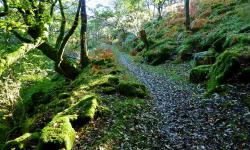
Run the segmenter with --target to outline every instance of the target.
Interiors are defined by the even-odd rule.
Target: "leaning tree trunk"
[[[80,70],[76,68],[73,64],[71,64],[67,56],[63,56],[63,60],[62,58],[60,65],[60,67],[59,69],[56,65],[55,68],[55,70],[59,73],[70,79],[74,79],[79,75],[80,71]],[[44,55],[45,55],[49,58],[55,62],[58,62],[59,60],[57,53],[57,49],[56,49],[49,44],[50,43],[45,42],[37,47],[38,49],[42,51]]]
[[[82,68],[86,67],[89,63],[89,59],[87,53],[87,19],[86,6],[86,2],[85,0],[81,0],[82,4],[81,5],[81,32],[80,39],[81,49],[80,60],[81,66]]]
[[[189,0],[185,0],[185,15],[186,19],[185,23],[187,31],[188,30],[190,30],[190,11],[189,4]]]
[[[13,52],[8,54],[2,58],[0,58],[0,76],[1,76],[3,72],[9,68],[9,66],[13,65],[17,61],[25,56],[25,54],[29,52],[31,50],[37,47],[37,44],[27,43],[25,43],[23,44]]]

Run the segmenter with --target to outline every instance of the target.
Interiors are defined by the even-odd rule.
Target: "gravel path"
[[[147,69],[149,66],[144,65],[134,62],[125,54],[118,52],[118,59],[121,64],[128,68],[131,73],[137,77],[140,81],[146,85],[154,98],[156,107],[163,117],[161,124],[164,124],[160,130],[164,133],[168,142],[165,143],[165,148],[161,149],[199,149],[203,150],[210,149],[212,150],[217,149],[250,149],[249,131],[250,131],[249,123],[247,123],[247,117],[249,117],[249,113],[248,109],[242,106],[235,96],[220,96],[215,94],[209,99],[205,99],[200,96],[204,93],[204,89],[200,88],[195,85],[181,81],[176,81],[170,78],[166,75],[156,73]],[[182,65],[184,70],[180,69],[180,72],[186,73],[188,66]]]

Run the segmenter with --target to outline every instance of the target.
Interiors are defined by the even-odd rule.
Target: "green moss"
[[[207,80],[207,76],[211,67],[211,65],[203,65],[196,67],[191,70],[190,75],[190,81],[194,83],[199,83],[203,82]]]
[[[103,93],[108,94],[112,94],[116,93],[116,88],[114,87],[105,87],[101,89]]]
[[[207,85],[207,87],[208,91],[212,91],[216,89],[221,84],[225,82],[231,77],[232,77],[234,73],[236,73],[240,66],[239,67],[239,63],[238,56],[239,52],[235,51],[225,51],[219,56],[216,62],[212,67],[210,72],[209,73],[208,77],[209,79]]]
[[[62,92],[64,93],[60,93],[58,96],[59,99],[65,99],[70,97],[70,94],[68,93]]]
[[[56,149],[54,150],[62,149],[71,150],[72,147],[75,139],[76,134],[74,129],[72,127],[70,122],[70,118],[67,116],[63,116],[65,117],[55,117],[46,127],[42,129],[40,140],[39,149],[43,150],[46,149]]]
[[[174,51],[175,47],[176,46],[165,44],[161,45],[160,45],[153,49],[145,52],[144,54],[144,58],[146,61],[147,62],[152,65],[158,65],[165,62],[166,60],[170,59],[171,53]]]
[[[19,137],[14,140],[13,140],[6,142],[3,148],[3,150],[17,149],[24,150],[29,146],[30,146],[31,143],[35,141],[39,141],[38,140],[40,136],[40,133],[27,133],[23,134],[23,135]]]
[[[183,61],[187,61],[192,59],[193,55],[193,51],[190,45],[183,44],[185,45],[181,45],[178,49],[178,60]]]
[[[30,129],[34,123],[36,118],[34,117],[32,118],[27,118],[23,123],[22,128],[24,132],[29,132],[30,130]]]
[[[97,100],[95,96],[89,95],[90,96],[86,96],[81,100],[77,103],[73,105],[64,111],[58,114],[57,116],[73,115],[77,115],[78,116],[76,120],[79,124],[85,123],[87,121],[94,119],[95,115],[98,105],[98,104]]]
[[[108,77],[103,80],[105,81],[98,86],[105,87],[110,87],[111,85],[111,87],[114,86],[118,85],[119,83],[119,78],[114,76],[106,76]]]
[[[119,85],[118,86],[118,90],[120,94],[127,96],[132,96],[145,97],[147,95],[146,88],[144,85],[133,82],[125,81],[121,81]]]
[[[247,33],[243,33],[239,34],[234,34],[227,36],[225,43],[223,44],[223,48],[227,48],[232,46],[238,43],[243,44],[245,44],[250,43],[250,35]]]

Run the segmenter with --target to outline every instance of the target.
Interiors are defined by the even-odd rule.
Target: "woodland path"
[[[181,80],[175,80],[168,76],[167,69],[165,73],[158,73],[149,69],[151,66],[134,62],[127,54],[116,51],[116,56],[119,62],[124,66],[147,87],[154,99],[156,108],[160,113],[163,118],[161,124],[162,125],[161,130],[167,139],[166,147],[170,149],[238,149],[242,144],[249,148],[250,143],[243,141],[235,141],[235,133],[239,133],[243,130],[249,129],[249,125],[244,122],[242,116],[248,113],[247,109],[242,106],[233,96],[219,96],[218,94],[214,94],[211,99],[204,99],[202,96],[205,90],[200,87]],[[183,74],[188,73],[189,64],[179,65],[179,69],[176,73]],[[173,64],[170,64],[165,67],[166,69],[171,68]]]

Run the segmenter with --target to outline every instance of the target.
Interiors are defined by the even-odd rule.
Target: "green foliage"
[[[249,13],[247,13],[250,8],[250,2],[248,1],[249,2],[245,4],[245,3],[241,5],[240,4],[240,8],[239,6],[236,11],[237,11],[237,14],[240,18],[242,20],[246,23],[250,23],[250,17]]]

